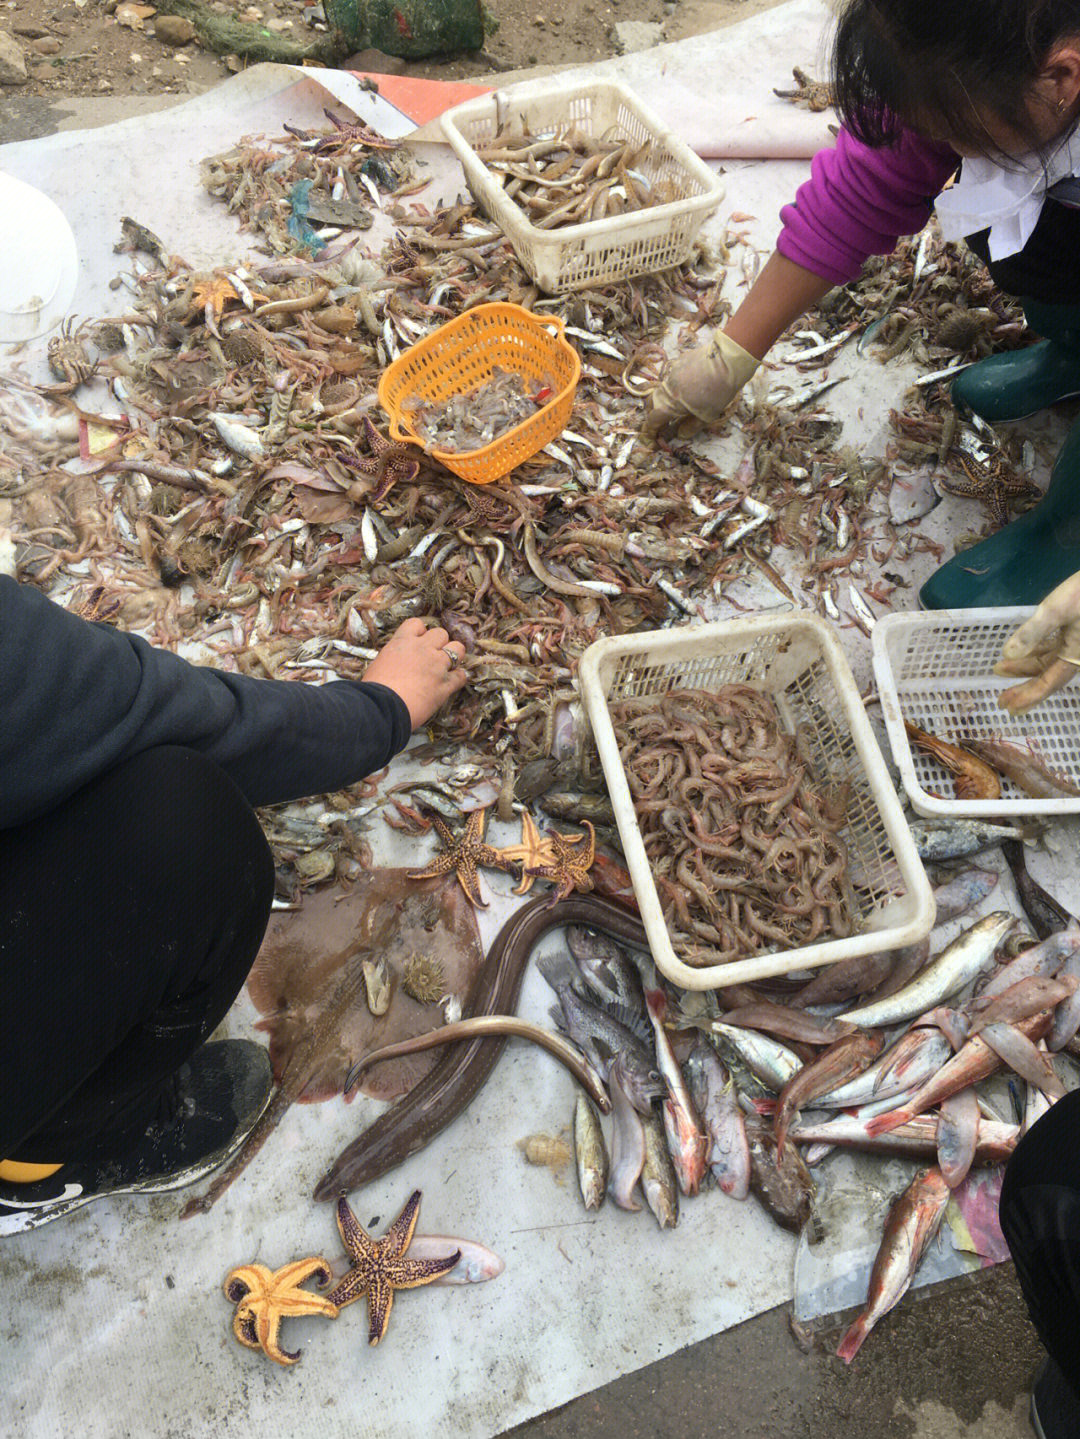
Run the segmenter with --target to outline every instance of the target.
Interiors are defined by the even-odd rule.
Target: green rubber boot
[[[957,555],[938,570],[921,588],[919,598],[923,609],[972,608],[987,606],[1025,606],[1038,604],[1050,591],[1080,568],[1080,422],[1072,427],[1056,458],[1046,494],[1035,507],[987,539]]]
[[[1029,348],[993,355],[972,365],[958,375],[950,390],[955,404],[965,406],[987,421],[1010,421],[1024,418],[1064,399],[1080,395],[1080,306],[1048,305],[1025,298],[1022,302],[1029,328],[1044,338]]]

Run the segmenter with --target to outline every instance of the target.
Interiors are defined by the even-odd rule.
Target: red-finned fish
[[[820,1107],[839,1109],[852,1107],[895,1096],[918,1087],[932,1077],[950,1057],[951,1049],[947,1040],[937,1028],[916,1028],[905,1033],[885,1052],[877,1062],[856,1078],[818,1097]]]
[[[672,1050],[664,1024],[667,1005],[666,997],[661,990],[647,990],[645,995],[648,1012],[653,1025],[658,1066],[668,1089],[668,1096],[663,1103],[662,1110],[665,1129],[681,1192],[689,1197],[697,1193],[705,1173],[709,1142],[693,1104],[682,1072]]]
[[[800,1120],[789,1132],[789,1141],[800,1144],[828,1144],[873,1153],[897,1154],[927,1160],[933,1159],[937,1152],[938,1119],[936,1115],[921,1115],[891,1131],[874,1136],[868,1135],[866,1122],[853,1115],[844,1114],[828,1120]],[[1019,1126],[980,1119],[974,1163],[993,1166],[1004,1163],[1010,1156],[1021,1133]]]
[[[699,1038],[687,1061],[686,1067],[692,1098],[712,1141],[712,1146],[707,1158],[710,1169],[721,1190],[733,1198],[743,1200],[748,1196],[750,1181],[750,1156],[744,1117],[732,1077],[714,1049],[705,1039]]]
[[[977,993],[979,1000],[998,994],[1026,978],[1060,973],[1080,973],[1070,965],[1069,961],[1080,949],[1080,928],[1057,930],[1039,943],[1032,945],[991,975],[989,979],[979,987]]]
[[[1010,1069],[1041,1089],[1052,1099],[1060,1099],[1066,1094],[1065,1086],[1054,1069],[1047,1054],[1038,1048],[1033,1041],[1016,1026],[1001,1021],[985,1025],[980,1036]]]
[[[778,1160],[783,1161],[787,1131],[801,1108],[838,1083],[845,1083],[859,1074],[881,1053],[884,1045],[884,1035],[874,1030],[847,1035],[839,1039],[813,1063],[806,1066],[786,1084],[780,1094],[774,1124]]]
[[[968,1037],[979,1033],[989,1025],[998,1022],[1013,1024],[1042,1010],[1054,1008],[1071,997],[1080,986],[1080,978],[1062,975],[1056,978],[1033,976],[1022,980],[991,996],[980,996],[965,1007],[970,1018]]]
[[[870,1136],[887,1132],[898,1127],[935,1106],[950,1095],[995,1073],[1002,1063],[996,1051],[986,1041],[984,1034],[971,1039],[901,1107],[867,1121],[867,1131]],[[1051,1024],[1051,1013],[1046,1011],[1020,1022],[1017,1029],[1035,1042],[1046,1034]]]
[[[800,1009],[767,1001],[758,1001],[729,1011],[723,1015],[723,1022],[734,1026],[760,1031],[788,1040],[814,1045],[830,1044],[852,1032],[852,1026],[834,1020],[822,1019],[805,1013]]]
[[[837,1351],[839,1357],[849,1364],[876,1323],[897,1304],[909,1287],[925,1251],[938,1229],[951,1193],[942,1173],[935,1167],[919,1173],[890,1207],[878,1253],[871,1273],[866,1306],[844,1336]]]
[[[980,1113],[977,1094],[973,1087],[968,1087],[943,1100],[940,1106],[937,1133],[938,1165],[950,1189],[956,1188],[966,1177],[975,1158],[980,1124]]]
[[[632,1196],[644,1164],[646,1145],[642,1119],[629,1098],[626,1089],[627,1080],[620,1053],[612,1062],[608,1076],[608,1084],[612,1107],[613,1123],[609,1188],[613,1202],[622,1209],[637,1212],[641,1207]]]

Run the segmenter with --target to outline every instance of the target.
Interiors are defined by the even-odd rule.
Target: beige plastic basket
[[[579,671],[583,700],[594,732],[628,867],[656,966],[671,981],[684,989],[705,990],[728,984],[753,982],[919,941],[931,931],[935,912],[933,897],[885,763],[862,707],[856,684],[831,626],[811,613],[778,616],[748,616],[736,620],[602,639],[585,650]],[[857,916],[855,935],[705,968],[688,966],[676,955],[664,918],[634,810],[608,707],[610,701],[633,696],[662,695],[683,688],[713,689],[728,683],[746,683],[771,696],[788,731],[802,725],[812,751],[814,776],[819,781],[847,781],[851,788],[843,836],[848,848]]]
[[[904,728],[905,719],[945,740],[962,743],[964,739],[1000,737],[1025,747],[1030,741],[1040,760],[1080,786],[1080,685],[1071,683],[1025,715],[1012,716],[997,704],[1002,690],[1019,682],[992,674],[1006,638],[1035,611],[1030,607],[915,612],[891,615],[877,622],[872,634],[873,663],[888,740],[913,809],[924,815],[957,818],[1020,815],[1061,815],[1080,813],[1080,797],[1035,800],[1004,778],[1000,800],[954,799],[954,778],[931,756],[911,746]]]
[[[470,191],[483,209],[503,230],[528,273],[543,290],[553,294],[605,284],[679,264],[688,258],[702,222],[719,207],[725,190],[719,178],[674,132],[667,130],[626,85],[612,81],[533,84],[511,92],[506,105],[511,125],[537,133],[566,134],[573,126],[597,137],[609,134],[637,143],[650,140],[649,150],[638,166],[649,180],[665,179],[680,191],[679,199],[647,209],[552,230],[536,228],[517,204],[505,194],[473,147],[494,137],[497,130],[497,100],[488,95],[457,106],[441,118],[445,136],[461,162]]]

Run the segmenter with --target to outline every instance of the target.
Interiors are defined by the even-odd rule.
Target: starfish
[[[588,843],[581,849],[574,848],[583,839],[582,835],[562,835],[554,832],[549,836],[554,852],[554,858],[550,864],[533,866],[525,869],[527,875],[548,879],[555,887],[550,904],[566,898],[576,890],[587,892],[594,888],[589,872],[595,860],[595,828],[589,821],[583,821],[588,833]]]
[[[536,876],[530,872],[531,867],[552,865],[557,859],[551,838],[539,830],[529,812],[524,810],[521,816],[522,833],[520,845],[504,847],[498,852],[509,860],[521,863],[523,871],[521,883],[513,890],[513,894],[525,894],[531,889]]]
[[[337,1318],[339,1306],[330,1299],[298,1287],[313,1274],[320,1286],[325,1287],[332,1278],[331,1266],[324,1258],[314,1257],[292,1262],[273,1272],[263,1264],[255,1263],[234,1268],[223,1283],[226,1297],[237,1304],[232,1326],[236,1338],[247,1347],[259,1349],[278,1364],[289,1366],[296,1362],[300,1354],[282,1350],[277,1343],[281,1320],[286,1317],[321,1314],[329,1318]]]
[[[381,434],[366,414],[363,419],[364,430],[370,453],[366,455],[352,455],[344,453],[340,456],[350,467],[374,478],[374,485],[368,497],[374,503],[384,498],[399,480],[407,482],[415,478],[419,472],[419,464],[408,446],[390,440]]]
[[[1018,475],[1009,473],[1002,459],[982,464],[965,455],[959,454],[959,461],[967,479],[945,476],[941,477],[941,485],[949,494],[975,498],[985,505],[996,528],[1001,528],[1009,523],[1009,500],[1028,497],[1039,494],[1038,487],[1030,480]]]
[[[481,866],[507,871],[512,868],[513,861],[505,857],[505,853],[486,843],[484,837],[487,809],[473,810],[468,816],[464,830],[457,838],[437,813],[427,811],[444,847],[427,868],[421,871],[408,871],[409,879],[427,879],[455,871],[457,878],[468,898],[476,907],[487,907],[478,890],[477,869]]]
[[[460,1250],[443,1259],[411,1260],[405,1257],[417,1223],[422,1192],[415,1190],[400,1213],[380,1240],[372,1239],[357,1221],[344,1196],[338,1198],[337,1223],[343,1244],[354,1262],[349,1271],[328,1296],[332,1303],[343,1308],[367,1295],[369,1319],[369,1345],[376,1345],[385,1335],[396,1289],[413,1288],[428,1284],[453,1269],[460,1257]]]

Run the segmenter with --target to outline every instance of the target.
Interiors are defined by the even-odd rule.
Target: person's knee
[[[237,785],[216,763],[196,751],[178,746],[159,746],[129,759],[116,774],[125,798],[119,826],[126,832],[125,842],[132,846],[132,860],[145,872],[157,868],[170,878],[174,891],[189,889],[192,899],[199,902],[214,893],[227,894],[232,903],[268,911],[273,893],[273,859],[256,815]]]

